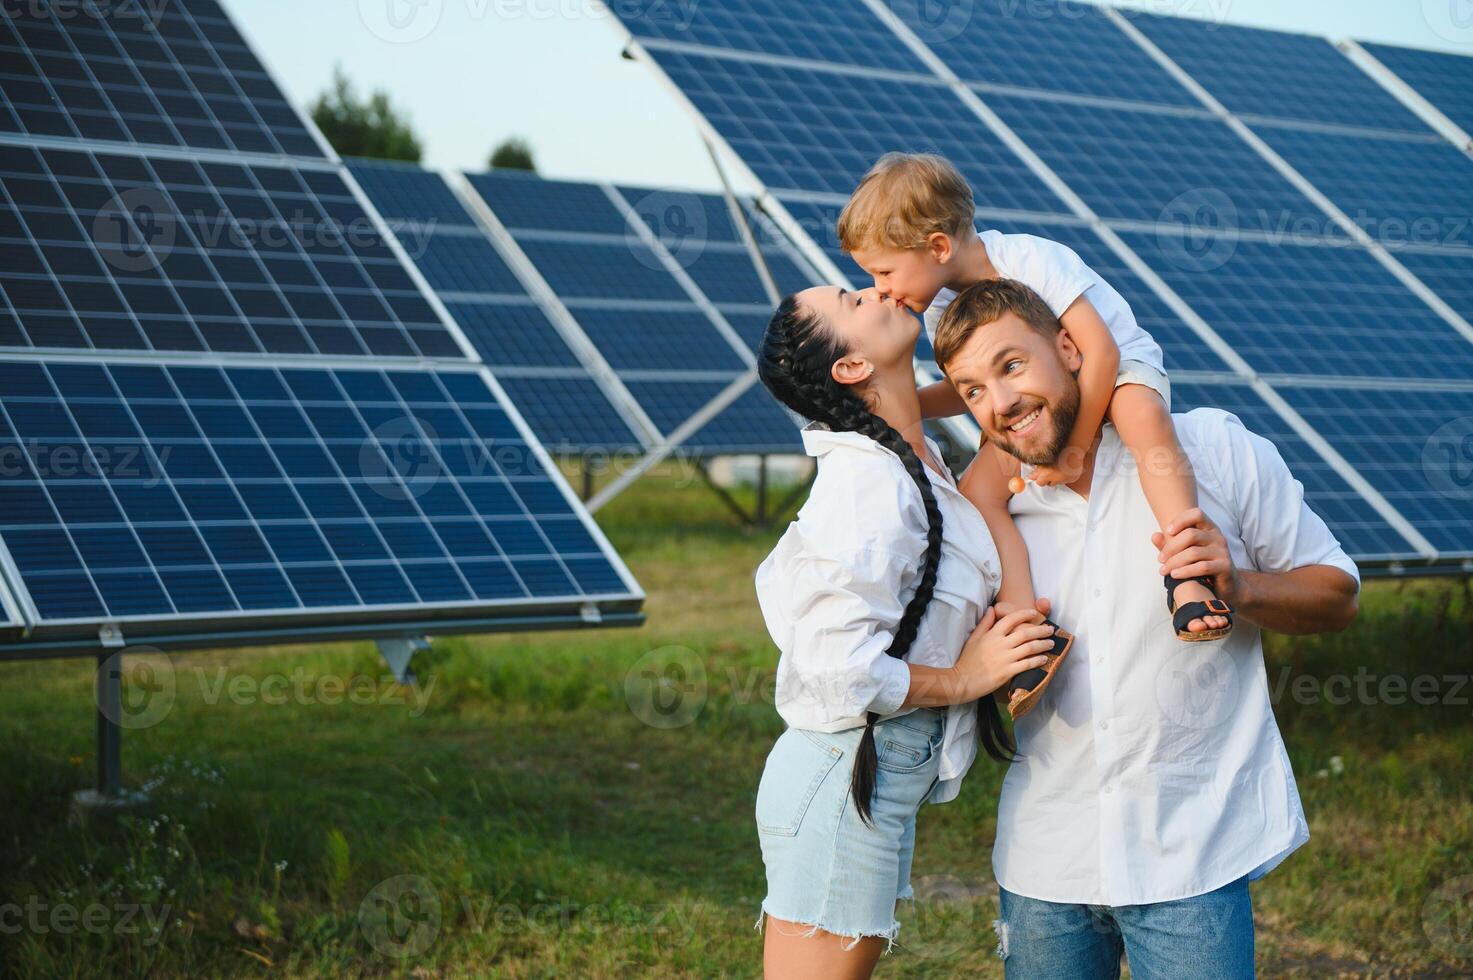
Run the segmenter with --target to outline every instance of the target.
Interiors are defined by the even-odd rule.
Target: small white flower
[[[1343,774],[1345,767],[1343,758],[1339,756],[1332,756],[1329,761],[1329,768],[1332,773],[1336,775]]]

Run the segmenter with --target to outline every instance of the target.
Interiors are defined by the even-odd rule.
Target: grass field
[[[69,826],[69,797],[93,776],[91,665],[83,660],[0,665],[0,977],[376,976],[487,977],[758,976],[762,938],[752,929],[764,882],[751,811],[763,759],[782,726],[770,700],[775,657],[752,596],[751,573],[779,532],[744,533],[705,489],[649,477],[606,508],[600,521],[650,595],[643,629],[441,639],[417,658],[418,690],[394,686],[370,643],[158,656],[135,688],[174,681],[172,708],[155,724],[125,733],[123,764],[130,786],[150,785],[153,806],[135,817]],[[1268,639],[1269,678],[1311,826],[1312,841],[1254,888],[1262,976],[1467,976],[1473,969],[1473,868],[1473,606],[1460,581],[1368,584],[1358,624],[1340,636]],[[958,801],[922,810],[913,880],[923,900],[901,907],[901,942],[880,964],[880,977],[1002,976],[990,923],[996,906],[989,856],[1001,770],[983,758],[974,766]],[[669,700],[646,700],[651,675],[663,679]]]

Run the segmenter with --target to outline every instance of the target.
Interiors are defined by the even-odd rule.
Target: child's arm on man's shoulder
[[[952,417],[967,413],[967,407],[961,396],[949,381],[944,379],[917,389],[923,419]]]
[[[1120,351],[1104,320],[1089,300],[1080,295],[1059,319],[1079,351],[1083,361],[1079,376],[1080,402],[1074,427],[1055,467],[1036,467],[1031,476],[1038,483],[1071,482],[1076,478],[1086,455],[1107,414],[1119,368]]]

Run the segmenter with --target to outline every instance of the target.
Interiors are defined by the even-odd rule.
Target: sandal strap
[[[1045,679],[1047,672],[1046,667],[1036,667],[1021,672],[1013,677],[1009,682],[1007,689],[1009,695],[1019,689],[1030,691]],[[1054,643],[1054,650],[1042,653],[1051,661],[1064,653],[1073,639],[1073,635],[1060,627],[1050,619],[1044,619],[1043,624],[1054,627],[1055,633],[1051,638]]]
[[[1176,613],[1175,598],[1175,591],[1178,586],[1187,582],[1197,582],[1215,593],[1215,585],[1211,578],[1206,576],[1197,576],[1179,579],[1167,574],[1163,576],[1167,594],[1167,607],[1169,612]],[[1190,603],[1189,606],[1203,606],[1206,610],[1206,614],[1230,616],[1235,610],[1229,604],[1214,595],[1212,598],[1203,602]],[[1200,618],[1201,613],[1191,618]]]

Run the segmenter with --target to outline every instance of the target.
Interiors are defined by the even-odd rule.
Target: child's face
[[[948,240],[913,249],[896,249],[879,246],[853,251],[850,256],[873,278],[875,288],[881,293],[918,314],[924,313],[941,289],[947,285],[948,260],[952,251]],[[947,239],[945,235],[936,234],[932,239]]]

